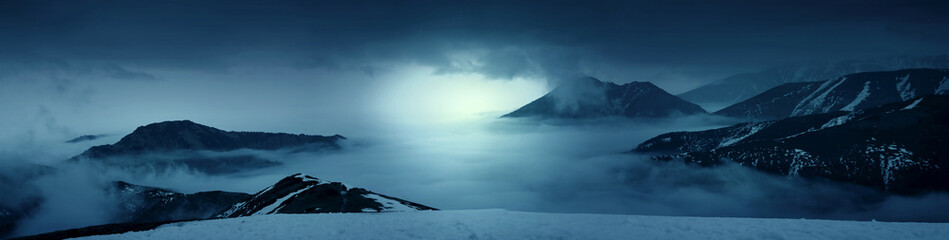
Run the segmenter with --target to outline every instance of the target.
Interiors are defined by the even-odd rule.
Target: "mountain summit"
[[[94,146],[70,160],[75,161],[93,160],[115,166],[131,168],[153,168],[159,170],[170,167],[178,167],[182,166],[202,172],[214,174],[230,173],[248,169],[276,166],[280,163],[270,159],[266,159],[244,150],[272,151],[276,150],[293,151],[317,151],[327,149],[339,149],[338,141],[346,138],[339,135],[323,136],[298,134],[226,131],[185,120],[154,123],[140,127],[114,144]]]
[[[154,151],[192,150],[227,151],[242,149],[267,150],[273,150],[310,145],[317,145],[321,147],[339,148],[337,141],[346,138],[339,135],[329,136],[320,136],[297,134],[253,132],[241,132],[225,131],[193,122],[189,120],[179,120],[154,123],[138,128],[115,144],[96,146],[91,148],[81,155],[88,157],[105,157],[111,155],[149,152]]]
[[[254,195],[248,200],[236,204],[222,213],[217,217],[235,217],[281,213],[344,213],[367,212],[390,212],[436,210],[437,209],[404,200],[376,193],[360,188],[352,188],[338,182],[325,181],[299,173],[287,177]]]
[[[697,105],[685,101],[668,93],[649,82],[633,82],[621,85],[608,82],[604,82],[592,77],[586,77],[562,85],[540,98],[502,117],[572,118],[591,118],[616,116],[621,117],[642,117],[649,118],[706,113],[706,111]]]

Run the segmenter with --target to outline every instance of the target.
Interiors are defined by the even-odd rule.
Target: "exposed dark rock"
[[[247,200],[252,195],[244,193],[213,191],[185,194],[165,189],[136,185],[119,181],[108,191],[119,198],[123,214],[115,222],[136,223],[168,221],[191,219],[204,219],[209,218],[239,202]]]

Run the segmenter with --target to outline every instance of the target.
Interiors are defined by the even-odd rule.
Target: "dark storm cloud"
[[[631,77],[653,77],[660,81],[671,71],[699,70],[699,74],[732,74],[738,71],[803,60],[841,59],[910,54],[947,54],[949,37],[945,34],[949,17],[941,12],[948,5],[941,1],[805,1],[783,2],[742,1],[713,2],[701,1],[607,1],[601,2],[579,1],[511,2],[507,1],[466,2],[338,1],[295,2],[245,1],[119,1],[63,2],[6,1],[0,7],[1,48],[22,49],[38,54],[69,60],[94,60],[125,65],[158,68],[177,68],[216,71],[243,64],[304,68],[354,69],[371,73],[378,70],[367,66],[376,61],[408,61],[436,67],[442,72],[477,72],[500,79],[522,76],[563,77],[584,74],[626,74]],[[479,64],[466,66],[451,58],[451,51],[476,50]],[[117,78],[143,76],[134,74],[116,74]],[[645,79],[615,79],[625,81]]]

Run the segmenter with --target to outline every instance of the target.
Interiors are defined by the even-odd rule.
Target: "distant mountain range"
[[[592,77],[588,77],[564,83],[545,95],[518,109],[501,117],[508,118],[522,117],[545,118],[587,118],[612,117],[650,118],[707,113],[704,109],[697,105],[685,101],[668,93],[649,82],[633,82],[621,85],[601,81]]]
[[[633,151],[638,152],[660,154],[656,159],[665,160],[679,160],[703,166],[716,166],[730,161],[767,172],[792,176],[816,177],[868,186],[893,193],[910,194],[949,190],[949,141],[949,96],[929,95],[895,103],[851,112],[841,111],[795,117],[772,121],[744,123],[724,128],[694,132],[676,132],[663,134],[648,140],[636,147]]]
[[[252,154],[233,152],[237,150],[292,151],[316,151],[330,149],[339,149],[338,141],[346,138],[340,135],[328,136],[320,136],[297,134],[253,132],[239,132],[225,131],[186,120],[155,123],[140,127],[114,144],[95,146],[72,158],[71,161],[93,161],[121,167],[137,168],[144,167],[159,169],[181,166],[209,174],[222,174],[279,165],[279,162],[261,158]]]
[[[936,56],[906,57],[895,57],[854,61],[847,61],[832,63],[821,63],[797,64],[773,68],[753,73],[737,74],[697,88],[678,95],[682,99],[705,106],[710,105],[726,106],[746,100],[767,90],[785,83],[821,81],[855,73],[881,71],[888,71],[917,68],[933,68],[942,69],[949,68],[949,56],[944,55]]]
[[[902,101],[929,94],[949,94],[949,70],[927,69],[908,69],[904,70],[881,72],[871,72],[852,74],[829,80],[817,82],[787,83],[768,90],[749,99],[725,108],[714,113],[718,115],[753,120],[768,120],[819,113],[823,113],[835,111],[850,111],[879,106],[883,104]]]

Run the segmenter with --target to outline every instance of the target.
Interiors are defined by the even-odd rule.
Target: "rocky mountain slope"
[[[167,189],[137,185],[121,181],[111,182],[104,190],[106,196],[115,199],[117,204],[102,210],[114,214],[110,224],[79,231],[80,233],[97,232],[104,232],[160,225],[153,224],[216,218],[224,218],[281,213],[362,213],[421,211],[438,209],[358,188],[349,187],[341,183],[325,181],[301,174],[296,174],[284,178],[278,182],[255,194],[217,191],[210,191],[187,194]],[[0,237],[4,237],[13,231],[21,219],[29,216],[31,212],[17,212],[26,209],[15,207],[0,207]],[[37,209],[42,203],[41,199],[37,199],[31,209]]]
[[[668,93],[649,82],[633,82],[621,85],[602,81],[589,77],[569,82],[556,88],[547,94],[512,112],[501,117],[509,117],[564,118],[635,117],[651,118],[707,113],[706,111],[697,105],[685,101]]]
[[[949,70],[927,69],[908,69],[895,71],[858,73],[820,82],[788,83],[775,87],[751,98],[718,111],[713,114],[725,116],[753,120],[766,120],[779,119],[792,116],[798,116],[836,111],[850,111],[879,106],[883,104],[902,101],[929,94],[949,94]]]
[[[213,191],[185,194],[166,189],[136,185],[120,181],[116,181],[107,191],[118,198],[121,206],[119,215],[114,222],[129,223],[138,223],[210,218],[239,202],[249,199],[251,195],[244,193]]]
[[[432,210],[436,209],[419,204],[369,191],[361,188],[352,188],[338,182],[325,181],[301,174],[296,174],[287,177],[254,195],[250,199],[236,204],[222,213],[217,217],[234,217],[280,213],[336,213],[409,211]]]
[[[796,117],[772,121],[745,123],[723,128],[696,132],[676,132],[663,134],[646,141],[635,148],[635,152],[661,154],[656,159],[667,160],[679,160],[704,166],[714,166],[731,162],[772,173],[791,176],[817,177],[868,186],[894,193],[909,194],[949,190],[949,140],[949,96],[929,95],[883,106],[849,112],[841,111]]]
[[[814,63],[796,64],[768,69],[759,72],[739,74],[722,79],[678,95],[682,99],[705,106],[710,105],[720,105],[725,106],[740,102],[762,93],[766,90],[787,83],[820,81],[854,73],[878,71],[892,71],[901,69],[922,68],[949,68],[949,56],[945,55],[938,56],[900,57],[895,57],[875,59],[845,61],[832,63]]]

